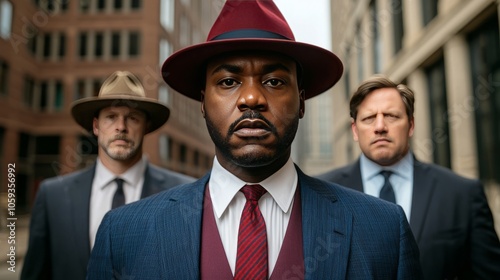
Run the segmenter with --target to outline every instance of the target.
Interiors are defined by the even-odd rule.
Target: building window
[[[424,25],[426,25],[436,17],[438,13],[439,0],[423,0],[422,3],[422,9],[423,21]]]
[[[158,100],[160,102],[166,105],[170,105],[170,96],[169,91],[166,86],[163,85],[159,87]]]
[[[64,104],[63,95],[64,97],[64,90],[63,85],[61,81],[57,81],[55,85],[54,107],[56,111],[62,111]]]
[[[19,137],[18,154],[18,158],[23,159],[27,159],[30,154],[31,148],[30,150],[30,145],[32,137],[32,136],[26,133],[20,133]]]
[[[40,97],[38,105],[39,110],[43,112],[47,110],[48,104],[47,105],[48,93],[48,83],[46,82],[42,82],[40,85]]]
[[[35,83],[32,77],[26,76],[24,79],[24,98],[23,96],[24,103],[28,108],[32,108],[33,106],[34,99]]]
[[[35,138],[35,154],[38,155],[59,155],[60,137],[58,136],[39,136]]]
[[[162,134],[159,138],[159,151],[161,160],[165,161],[169,161],[171,158],[170,148],[171,142],[169,137],[167,136],[169,135]]]
[[[8,93],[8,89],[9,71],[9,65],[4,61],[0,60],[0,95],[7,95]]]
[[[141,1],[139,0],[131,0],[131,8],[135,10],[140,9],[141,7]]]
[[[392,10],[393,19],[392,17],[393,22],[393,26],[394,46],[394,54],[396,54],[401,50],[403,46],[404,30],[404,24],[402,6],[402,1],[404,0],[392,0],[392,4],[393,12]]]
[[[58,54],[59,58],[63,58],[65,55],[66,43],[66,39],[65,34],[61,33],[59,36],[59,43]]]
[[[478,161],[480,179],[486,182],[491,182],[500,183],[500,142],[500,41],[499,34],[498,17],[495,15],[480,26],[468,36],[468,41],[470,52],[471,74],[473,86],[473,99],[469,102],[474,110],[476,122],[477,146]]]
[[[6,39],[10,38],[12,27],[13,11],[13,7],[11,2],[6,0],[0,0],[0,37]]]
[[[447,114],[448,110],[447,96],[445,78],[445,73],[444,60],[440,59],[437,63],[425,69],[428,84],[429,104],[431,116],[431,135],[433,146],[433,159],[434,163],[450,168],[451,168],[450,145],[449,122]]]
[[[104,11],[106,8],[106,0],[98,0],[97,3],[97,10],[100,12]]]
[[[51,55],[52,39],[52,37],[50,33],[46,33],[43,37],[43,58],[45,59],[49,59]]]
[[[187,163],[187,148],[185,144],[180,144],[179,147],[179,161],[182,163]]]
[[[159,54],[159,63],[161,66],[168,57],[169,57],[172,52],[172,46],[169,41],[165,39],[161,39],[160,43]]]
[[[98,32],[95,36],[95,44],[94,55],[96,58],[100,58],[103,56],[104,42],[104,35],[102,32]]]
[[[122,0],[114,0],[114,9],[117,10],[121,10],[123,6]]]
[[[99,94],[100,89],[102,84],[102,81],[99,79],[94,79],[92,82],[92,96],[98,96]]]
[[[111,53],[112,57],[118,57],[120,54],[120,48],[121,44],[120,43],[120,39],[121,37],[119,32],[113,32],[111,35]]]
[[[63,11],[66,11],[68,8],[68,4],[69,0],[36,0],[35,3],[39,8],[47,12],[51,13],[55,13]],[[82,2],[90,2],[88,1],[79,1]]]
[[[87,33],[83,32],[79,34],[79,57],[81,58],[85,58],[87,55]]]
[[[79,1],[80,5],[80,11],[84,13],[88,12],[90,8],[90,0],[81,0]]]
[[[161,0],[160,13],[160,21],[162,25],[165,29],[170,31],[174,29],[175,15],[175,0]]]
[[[130,32],[129,35],[129,56],[138,56],[140,52],[140,36],[139,32]]]
[[[74,100],[78,100],[86,97],[86,84],[84,80],[78,80],[75,84],[75,89]]]

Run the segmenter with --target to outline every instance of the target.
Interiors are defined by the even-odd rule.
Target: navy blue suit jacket
[[[468,179],[457,175],[450,170],[437,165],[423,163],[414,159],[414,171],[413,194],[411,209],[410,225],[419,247],[422,269],[426,280],[459,279],[500,279],[500,243],[494,229],[492,215],[480,181]],[[360,165],[359,160],[354,163],[318,176],[318,178],[337,183],[354,189],[363,192],[363,185],[361,177]]]
[[[306,176],[297,167],[302,207],[303,251],[307,279],[422,279],[418,257],[418,249],[401,207],[331,183]],[[207,175],[194,183],[177,187],[129,205],[108,212],[99,229],[96,242],[90,259],[87,279],[177,279],[200,279],[200,245],[204,190],[211,174]],[[290,272],[290,277],[295,276]]]
[[[90,255],[89,220],[89,210],[91,187],[95,170],[95,165],[88,168],[66,175],[47,179],[41,183],[32,212],[30,227],[29,246],[24,262],[21,279],[25,280],[32,279],[72,280],[85,279],[88,260]],[[194,181],[195,179],[187,176],[147,164],[141,197],[143,198],[180,184]]]

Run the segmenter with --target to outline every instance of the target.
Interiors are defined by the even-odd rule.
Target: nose
[[[238,100],[237,105],[240,111],[249,110],[257,110],[262,111],[267,108],[267,100],[263,92],[263,89],[261,84],[257,82],[250,82],[252,83],[242,84],[241,88],[241,92]]]
[[[383,133],[387,132],[387,127],[385,121],[384,115],[382,114],[377,114],[374,125],[375,133]]]
[[[126,118],[123,116],[121,116],[117,118],[116,123],[115,122],[116,128],[115,126],[116,131],[122,133],[127,131]]]

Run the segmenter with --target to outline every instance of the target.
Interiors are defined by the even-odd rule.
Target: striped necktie
[[[258,205],[258,201],[266,191],[261,185],[245,185],[241,190],[244,194],[247,200],[244,207],[241,217],[238,238],[238,243],[235,275],[234,280],[249,279],[267,279],[268,275],[268,252],[266,227],[264,219]]]

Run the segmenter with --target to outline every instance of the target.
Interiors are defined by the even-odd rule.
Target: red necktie
[[[237,257],[236,261],[235,280],[248,279],[267,279],[268,275],[268,258],[267,237],[265,221],[259,209],[258,202],[260,198],[266,191],[261,185],[245,185],[241,190],[244,194],[247,200],[244,207],[241,218],[240,223],[238,239]]]

